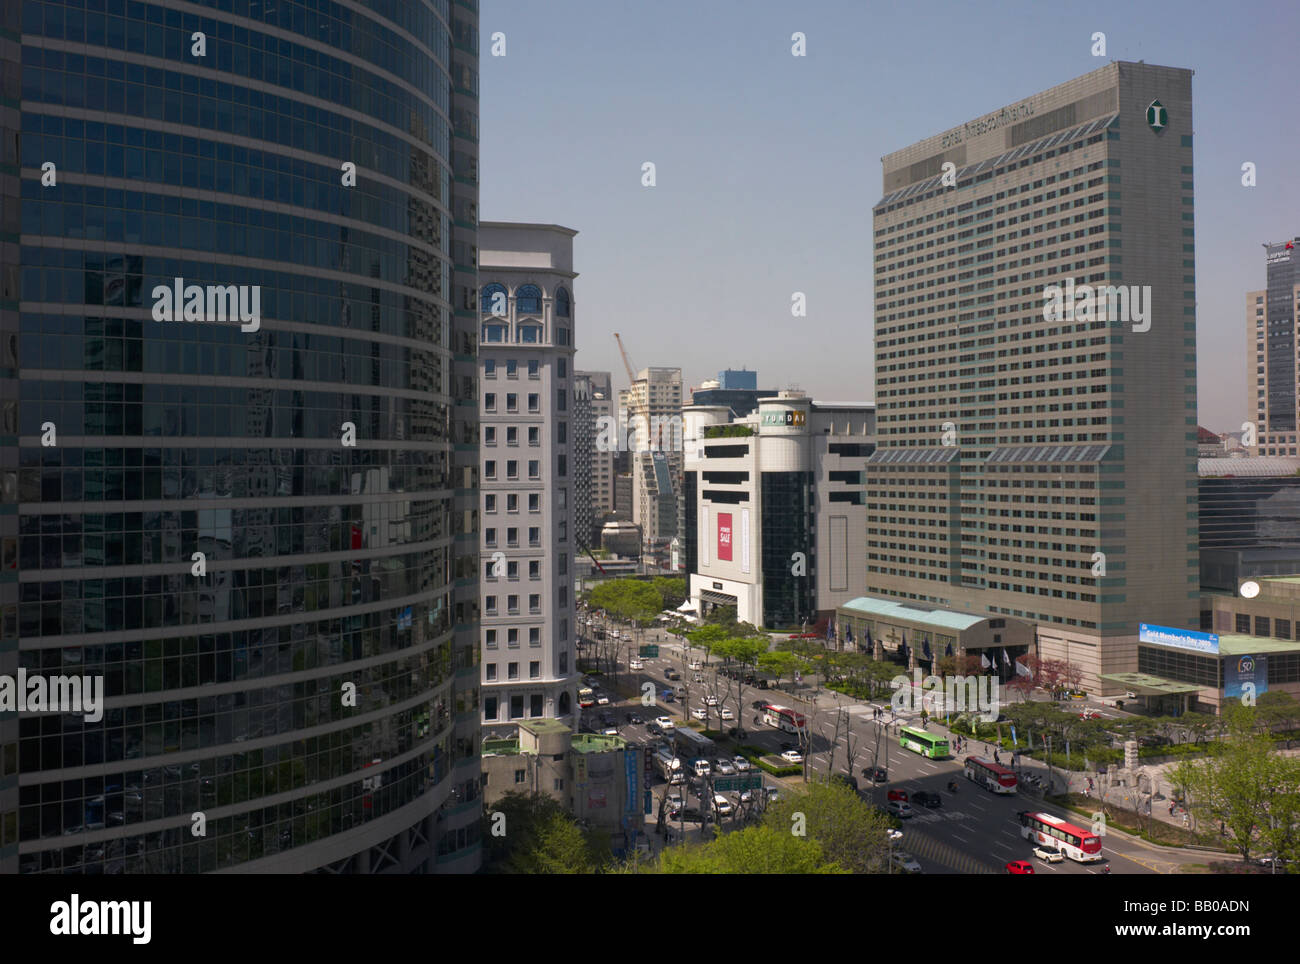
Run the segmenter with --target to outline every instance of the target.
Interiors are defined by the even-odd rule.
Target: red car
[[[1031,875],[1036,872],[1030,862],[1022,860],[1017,860],[1006,863],[1004,871],[1008,874],[1026,874]]]
[[[889,790],[887,794],[887,799],[892,801],[895,800],[908,803],[909,799],[907,791],[893,789],[895,790]]]
[[[1098,712],[1093,710],[1089,710],[1080,713],[1079,715],[1081,719],[1088,720],[1097,719],[1101,719],[1102,715]]]

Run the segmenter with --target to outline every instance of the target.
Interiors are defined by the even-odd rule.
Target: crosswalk
[[[907,850],[915,856],[941,864],[946,869],[965,874],[1000,874],[1000,867],[959,850],[950,844],[923,833],[914,833],[905,835],[904,842]]]

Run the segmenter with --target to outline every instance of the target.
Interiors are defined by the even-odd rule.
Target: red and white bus
[[[1101,840],[1099,836],[1069,823],[1049,813],[1024,811],[1019,814],[1022,836],[1033,842],[1055,847],[1072,860],[1083,863],[1103,860]]]
[[[765,704],[763,710],[763,722],[767,725],[777,728],[789,733],[802,733],[806,727],[806,717],[790,708],[775,704]]]
[[[981,784],[994,793],[1003,794],[1015,794],[1017,787],[1017,778],[1013,771],[980,757],[968,756],[964,762],[966,778]]]

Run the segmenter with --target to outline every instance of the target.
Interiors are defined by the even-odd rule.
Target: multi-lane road
[[[900,747],[889,718],[892,712],[884,706],[884,722],[874,718],[872,705],[845,700],[842,705],[851,735],[841,732],[833,758],[835,771],[856,777],[864,798],[883,806],[889,790],[938,792],[943,803],[935,810],[914,805],[915,816],[904,820],[902,848],[914,855],[924,871],[942,873],[1002,873],[1008,861],[1029,860],[1038,874],[1100,874],[1104,865],[1114,874],[1172,872],[1179,864],[1205,857],[1177,855],[1121,835],[1103,835],[1104,864],[1046,863],[1032,856],[1033,845],[1022,837],[1018,815],[1021,810],[1046,811],[1081,826],[1089,821],[1024,794],[996,795],[965,779],[960,759],[932,760]],[[745,706],[736,706],[734,694],[729,706],[751,735],[745,741],[776,751],[796,738],[768,727],[753,726],[751,701],[772,696],[774,702],[784,702],[810,717],[812,734],[808,765],[811,773],[825,773],[831,761],[831,740],[835,732],[835,709],[791,702],[790,698],[745,686]],[[684,667],[679,646],[660,632],[645,639],[660,644],[661,657],[643,659],[641,670],[628,672],[624,661],[619,671],[639,683],[654,682],[656,693],[679,682],[688,687],[690,708],[698,707],[707,693],[724,697],[726,687],[715,682],[716,665],[704,667],[705,683],[693,682],[694,672]],[[658,715],[671,715],[680,722],[684,708],[681,701],[644,708],[638,701],[610,707],[622,735],[632,742],[656,742],[643,726],[626,725],[623,714],[633,710],[649,720]],[[874,764],[886,768],[889,781],[872,786],[861,771]],[[683,673],[681,681],[667,681],[664,672],[669,666]],[[774,780],[767,780],[795,789],[802,779]],[[667,787],[661,781],[655,788],[657,813],[658,797]],[[709,728],[718,727],[717,714],[710,712]],[[854,744],[854,760],[847,760],[847,745]],[[954,778],[959,785],[956,794],[946,788]],[[972,752],[979,752],[982,745],[972,744]],[[692,658],[704,659],[697,650]]]

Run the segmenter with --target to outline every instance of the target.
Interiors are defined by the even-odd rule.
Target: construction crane
[[[613,333],[618,345],[629,379],[630,386],[635,384],[636,378],[634,368],[622,342],[621,337],[619,333]]]

